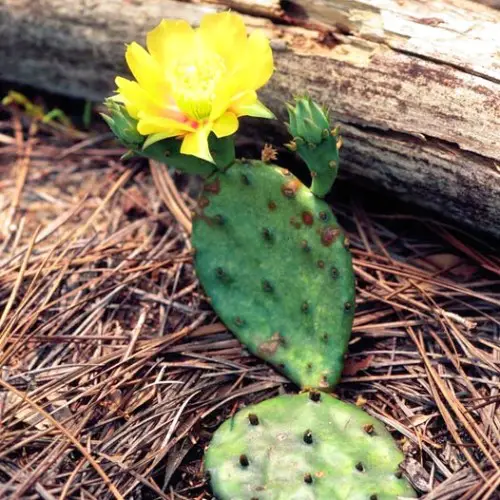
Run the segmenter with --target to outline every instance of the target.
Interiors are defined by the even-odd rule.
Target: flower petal
[[[258,99],[256,91],[252,90],[246,90],[233,96],[231,102],[231,107],[237,107],[243,105],[247,105],[254,104]]]
[[[194,31],[188,22],[181,20],[171,20],[163,19],[159,25],[147,34],[147,48],[152,57],[165,69],[173,59],[176,59],[181,47],[183,52],[188,46],[192,45],[194,38]]]
[[[205,15],[201,21],[199,29],[203,45],[221,56],[225,61],[228,69],[232,68],[241,57],[242,52],[246,46],[247,38],[246,28],[244,23],[242,17],[231,12],[225,12]]]
[[[158,133],[149,135],[146,139],[142,147],[143,151],[144,150],[157,142],[158,142],[164,139],[178,136],[178,131],[173,130],[169,132]]]
[[[138,132],[143,135],[147,135],[159,133],[172,133],[172,135],[184,135],[185,133],[194,131],[193,127],[187,123],[181,122],[167,118],[157,116],[147,115],[141,112],[139,114],[139,121],[137,127]]]
[[[206,126],[207,127],[201,127],[193,133],[188,133],[183,140],[180,151],[183,154],[192,155],[207,161],[214,163],[213,159],[209,150],[208,141],[208,136],[210,132],[210,128]]]
[[[218,84],[215,91],[215,97],[213,101],[209,120],[214,121],[223,115],[225,111],[227,111],[239,86],[239,82],[235,79],[230,77],[228,78],[224,77]]]
[[[125,99],[124,98],[121,94],[117,93],[116,94],[106,98],[117,103],[123,104],[125,103]],[[121,77],[117,77],[117,79],[119,78]],[[116,80],[115,78],[115,82],[116,84]],[[119,90],[115,91],[118,92],[118,91]]]
[[[231,110],[238,116],[249,116],[253,117],[271,119],[275,119],[275,115],[263,104],[257,99],[254,103],[248,104],[244,103],[231,106]]]
[[[246,89],[256,90],[266,84],[271,77],[274,70],[273,56],[269,41],[262,31],[256,30],[248,37],[247,45],[244,52],[239,56],[240,60],[240,64],[237,70],[237,77],[243,84],[241,90]]]
[[[212,130],[218,138],[234,134],[238,128],[238,117],[247,115],[268,118],[275,116],[257,98],[256,90],[268,81],[274,69],[271,48],[268,40],[262,32],[256,31],[248,36],[242,17],[230,12],[205,15],[198,30],[194,30],[187,21],[179,20],[164,20],[147,35],[147,50],[134,42],[127,47],[126,60],[136,81],[120,78],[116,80],[118,89],[116,98],[122,101],[130,115],[137,120],[137,131],[146,137],[146,147],[168,137],[183,137],[181,152],[212,161],[207,139]]]
[[[157,90],[163,79],[161,69],[159,65],[145,49],[135,42],[132,42],[127,48],[125,56],[127,64],[135,78],[142,87],[149,90]]]
[[[237,131],[239,124],[238,119],[234,113],[230,112],[226,112],[217,120],[213,123],[212,130],[218,138],[225,137],[235,133]]]
[[[133,118],[137,118],[140,110],[149,114],[157,114],[161,112],[161,108],[155,104],[148,94],[137,82],[128,80],[121,77],[116,77],[115,82],[118,89],[118,94],[120,97],[120,101],[125,104],[127,111]],[[118,101],[118,96],[114,99]]]

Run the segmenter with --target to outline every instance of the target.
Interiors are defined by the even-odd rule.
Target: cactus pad
[[[236,162],[223,172],[216,173],[207,180],[198,202],[199,210],[194,220],[192,241],[196,250],[195,259],[196,270],[201,282],[211,299],[213,307],[224,322],[247,347],[253,353],[271,363],[301,387],[328,389],[336,384],[340,376],[351,330],[354,311],[354,280],[350,254],[346,247],[346,239],[328,205],[316,196],[287,170],[256,161],[244,163]]]
[[[238,412],[232,419],[228,419],[215,433],[205,456],[205,468],[209,475],[214,494],[221,500],[393,500],[399,497],[416,497],[415,492],[401,473],[398,466],[404,457],[383,424],[355,406],[321,393],[280,396],[246,408]]]

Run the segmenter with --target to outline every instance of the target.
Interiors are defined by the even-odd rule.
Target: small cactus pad
[[[404,457],[383,424],[355,406],[343,402],[325,394],[304,393],[299,395],[284,395],[247,407],[222,424],[214,435],[205,456],[205,468],[208,473],[215,496],[220,500],[394,500],[400,497],[416,497],[415,492],[401,473],[399,466]]]
[[[224,322],[252,353],[270,362],[300,387],[328,389],[336,384],[340,376],[354,317],[354,280],[350,254],[346,247],[346,239],[328,205],[316,196],[294,176],[285,169],[254,161],[246,163],[236,162],[223,173],[217,173],[208,179],[198,203],[198,213],[194,220],[192,241],[196,250],[195,259],[196,270],[201,282],[211,299],[212,306]]]
[[[324,197],[330,190],[338,173],[339,159],[339,149],[341,142],[337,129],[331,130],[328,117],[328,113],[309,97],[296,99],[296,106],[287,105],[289,116],[289,131],[294,138],[287,146],[295,151],[305,162],[311,173],[312,179],[311,191],[320,198]]]

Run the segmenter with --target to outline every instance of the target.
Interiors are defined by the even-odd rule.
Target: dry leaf
[[[411,422],[414,428],[424,424],[425,423],[432,418],[432,415],[416,415],[410,419]]]
[[[429,474],[418,461],[408,456],[400,465],[401,469],[405,472],[407,477],[414,487],[422,492],[426,493],[430,491],[430,476]]]
[[[29,406],[23,405],[23,399],[12,392],[7,392],[0,395],[0,402],[1,414],[4,415],[8,412],[15,409],[15,413],[14,415],[16,419],[28,425],[32,425],[37,429],[41,431],[49,429],[52,425],[51,423]]]
[[[354,358],[348,358],[345,363],[343,371],[343,376],[351,376],[355,375],[361,371],[368,369],[371,365],[375,355],[369,355],[362,358],[352,359]]]

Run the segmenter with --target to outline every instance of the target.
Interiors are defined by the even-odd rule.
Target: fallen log
[[[357,180],[370,183],[420,205],[434,210],[466,226],[500,236],[500,12],[466,0],[294,0],[211,0],[184,2],[169,0],[106,0],[90,2],[83,0],[3,0],[0,4],[1,55],[1,79],[28,84],[47,90],[98,101],[113,91],[113,80],[116,73],[126,73],[123,61],[124,43],[134,40],[143,41],[145,33],[164,17],[181,17],[196,25],[204,13],[229,7],[245,14],[248,25],[264,29],[272,39],[277,70],[271,82],[262,92],[263,100],[275,111],[282,109],[282,100],[306,91],[331,109],[336,120],[341,123],[344,138],[343,171]]]

